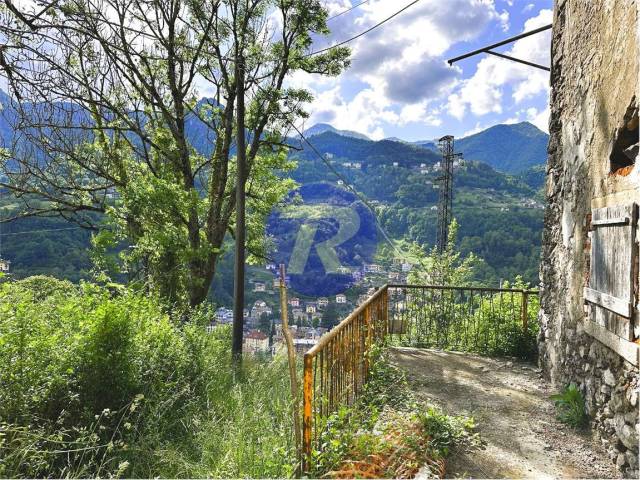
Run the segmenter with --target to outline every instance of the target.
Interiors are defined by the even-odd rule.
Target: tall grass
[[[0,470],[2,477],[88,477],[92,476],[165,477],[288,477],[295,469],[295,460],[286,359],[246,361],[241,372],[233,372],[230,352],[230,332],[225,328],[208,335],[203,326],[212,314],[207,311],[190,312],[186,323],[182,314],[174,318],[158,300],[122,288],[108,289],[89,284],[78,286],[45,277],[35,277],[25,281],[0,283]]]

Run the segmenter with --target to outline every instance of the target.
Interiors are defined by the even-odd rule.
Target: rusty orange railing
[[[317,447],[319,431],[318,424],[342,405],[351,405],[358,396],[368,376],[369,368],[367,353],[372,346],[383,342],[388,332],[388,290],[386,286],[380,289],[337,326],[322,337],[316,345],[304,355],[303,394],[303,470],[308,470],[314,443]]]
[[[372,346],[382,344],[386,341],[399,345],[465,351],[491,355],[503,355],[508,353],[503,349],[516,349],[526,355],[535,352],[535,340],[537,333],[538,291],[525,289],[404,285],[384,285],[336,327],[322,337],[319,341],[304,357],[303,390],[303,428],[302,469],[308,473],[314,451],[320,451],[320,439],[327,419],[342,406],[350,406],[358,397],[369,374],[369,352]]]

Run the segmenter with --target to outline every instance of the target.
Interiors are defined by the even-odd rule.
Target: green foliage
[[[331,329],[332,328],[339,323],[340,319],[338,307],[335,302],[329,302],[329,303],[323,312],[320,324],[323,328]]]
[[[527,329],[524,329],[522,314],[522,308],[523,296],[518,293],[506,293],[495,295],[482,299],[480,308],[475,311],[472,321],[475,325],[475,330],[478,337],[485,341],[470,351],[495,356],[513,356],[526,359],[534,359],[537,353],[537,336],[539,331],[538,314],[540,307],[538,295],[532,294],[527,297]],[[515,282],[511,283],[506,280],[501,288],[523,290],[530,290],[530,285],[524,282],[522,277],[517,277]]]
[[[431,445],[444,456],[448,455],[451,448],[460,443],[469,436],[469,433],[475,429],[475,424],[473,419],[469,418],[450,416],[445,414],[433,407],[428,407],[426,410],[418,413],[418,417],[422,424],[426,435],[430,438]]]
[[[438,466],[437,461],[447,456],[452,446],[461,444],[469,440],[475,427],[472,419],[447,415],[434,407],[417,401],[413,395],[403,372],[390,362],[385,350],[376,347],[369,353],[371,364],[370,376],[358,401],[350,408],[342,407],[321,425],[320,448],[313,452],[313,470],[309,473],[313,477],[319,477],[361,461],[370,462],[372,458],[374,463],[381,458],[398,457],[391,461],[384,460],[377,471],[379,476],[387,478],[402,476],[425,465]],[[358,471],[349,471],[357,478]]]
[[[174,318],[154,296],[142,295],[117,285],[106,288],[84,283],[78,286],[46,277],[33,277],[26,280],[0,283],[0,414],[0,475],[12,477],[89,477],[93,476],[162,477],[290,477],[295,465],[287,371],[283,359],[265,363],[247,361],[242,374],[234,376],[230,353],[230,330],[223,327],[207,335],[203,328],[212,316],[210,309],[200,308]]]
[[[572,383],[565,388],[561,393],[550,396],[555,404],[557,411],[557,416],[559,420],[575,428],[583,428],[587,426],[590,418],[586,412],[585,401],[583,395],[576,385]]]
[[[502,287],[511,291],[499,292],[483,292],[479,290],[444,290],[436,289],[408,294],[406,318],[415,319],[406,325],[402,336],[398,336],[393,340],[403,345],[469,352],[494,356],[513,356],[530,360],[535,358],[537,350],[539,300],[537,295],[532,293],[527,296],[527,329],[523,326],[522,305],[524,299],[523,290],[528,290],[529,286],[519,276],[514,283],[504,282]]]
[[[410,253],[417,264],[408,276],[408,283],[416,285],[466,286],[470,285],[474,275],[474,270],[481,261],[472,253],[465,258],[456,248],[457,236],[459,227],[455,218],[450,224],[446,248],[441,253],[435,246],[427,256],[423,248],[414,242],[410,248]]]

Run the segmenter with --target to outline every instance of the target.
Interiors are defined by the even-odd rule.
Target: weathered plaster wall
[[[546,212],[543,246],[541,307],[540,362],[546,374],[559,387],[575,381],[584,393],[593,422],[594,431],[608,449],[612,459],[627,476],[638,477],[638,367],[598,341],[584,331],[585,307],[582,293],[588,271],[588,251],[587,220],[592,208],[635,202],[640,204],[640,164],[626,177],[611,175],[609,159],[614,138],[633,99],[639,98],[638,77],[640,51],[638,33],[638,2],[634,0],[556,0],[552,44],[551,109],[547,191],[548,208]]]

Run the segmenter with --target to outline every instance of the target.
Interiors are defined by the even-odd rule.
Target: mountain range
[[[529,122],[496,125],[474,134],[455,140],[455,151],[462,153],[465,159],[481,161],[504,173],[517,174],[536,166],[545,164],[547,152],[548,135]],[[438,153],[437,144],[437,139],[411,142],[394,137],[374,142],[366,136],[357,132],[346,130],[339,130],[327,124],[318,124],[304,131],[307,138],[317,137],[326,133],[332,133],[340,137],[353,138],[375,143],[376,147],[369,148],[385,147],[383,142],[391,142],[404,145],[413,145]],[[335,145],[348,143],[341,139],[335,139]],[[398,152],[406,153],[406,148],[398,147]],[[358,146],[363,149],[364,143]]]
[[[486,261],[482,276],[484,282],[492,284],[502,278],[513,278],[519,273],[532,283],[537,283],[537,276],[542,225],[542,197],[540,192],[544,179],[547,135],[529,123],[494,126],[476,134],[456,140],[456,150],[463,152],[465,161],[457,166],[454,175],[454,216],[460,223],[459,246],[464,254],[475,253]],[[377,206],[380,222],[391,236],[416,241],[427,247],[434,244],[437,220],[438,178],[441,174],[435,166],[442,160],[434,141],[409,142],[393,138],[376,141],[356,132],[337,129],[327,124],[318,124],[305,131],[305,136],[315,149],[310,148],[301,138],[288,138],[288,143],[296,147],[290,155],[298,161],[298,168],[290,174],[301,185],[317,182],[342,183],[346,181]],[[26,219],[4,226],[3,254],[12,261],[12,269],[17,276],[41,273],[48,273],[75,280],[85,277],[90,266],[88,255],[89,237],[84,231],[58,230],[69,225],[60,219]],[[211,150],[212,139],[207,135],[206,127],[196,118],[188,122],[188,135],[195,148],[205,155]],[[6,143],[13,135],[10,123],[1,119],[11,113],[0,93],[3,113],[0,117],[0,134]],[[19,231],[38,231],[25,238]],[[319,159],[314,149],[322,153],[326,161]]]

